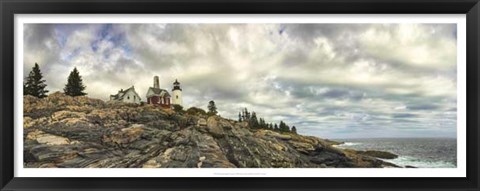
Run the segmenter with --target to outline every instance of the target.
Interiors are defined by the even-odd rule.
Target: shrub
[[[206,115],[206,111],[200,108],[194,107],[192,107],[186,110],[187,114],[194,115]]]

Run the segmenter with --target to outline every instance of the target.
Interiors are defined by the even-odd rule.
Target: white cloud
[[[456,66],[456,39],[448,38],[440,38],[435,33],[435,28],[417,24],[399,24],[397,25],[379,25],[368,29],[365,33],[361,34],[359,39],[360,47],[373,57],[377,57],[388,61],[400,63],[417,67],[450,69]]]

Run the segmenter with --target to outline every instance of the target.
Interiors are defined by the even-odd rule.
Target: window
[[[135,101],[136,97],[135,95],[133,99],[134,99]]]
[[[178,95],[176,95],[176,99],[178,99]]]
[[[129,95],[127,98],[128,99],[130,99]]]

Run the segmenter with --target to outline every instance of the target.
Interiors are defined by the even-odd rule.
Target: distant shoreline
[[[372,138],[350,139],[342,139],[345,144],[336,145],[335,147],[360,151],[374,150],[390,152],[399,156],[393,159],[381,159],[385,161],[393,163],[397,165],[406,167],[433,168],[456,168],[457,164],[456,157],[456,138],[449,138],[435,137],[421,138],[415,137],[417,138]]]

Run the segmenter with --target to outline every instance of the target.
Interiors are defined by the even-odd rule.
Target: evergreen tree
[[[291,132],[295,134],[297,134],[297,130],[295,126],[292,126]]]
[[[282,121],[281,120],[279,127],[280,132],[289,132],[290,131],[288,126]]]
[[[208,110],[207,114],[210,116],[215,115],[218,113],[217,110],[217,108],[214,101],[212,100],[211,100],[208,105]]]
[[[250,120],[250,114],[247,109],[246,107],[245,110],[245,119],[243,120],[248,121]]]
[[[273,130],[274,130],[273,125],[274,124],[270,123],[268,129]]]
[[[43,76],[37,63],[35,63],[35,65],[32,69],[27,78],[23,86],[24,91],[24,95],[29,95],[34,96],[39,98],[43,98],[46,97],[46,93],[49,91],[44,88],[46,87],[45,80],[41,78],[43,78]]]
[[[238,121],[241,122],[242,122],[242,116],[240,112],[239,113],[238,117],[239,117]]]
[[[258,120],[256,116],[256,113],[254,112],[253,111],[251,117],[249,121],[249,125],[253,128],[259,128],[259,124]]]
[[[263,118],[259,118],[259,127],[263,129],[267,129],[266,124]]]
[[[78,71],[75,67],[68,77],[68,80],[66,85],[65,86],[64,91],[66,95],[73,96],[73,97],[78,96],[83,96],[88,94],[84,92],[86,86],[83,85],[83,81]]]
[[[279,130],[278,126],[275,122],[273,130],[275,131],[279,131]]]

